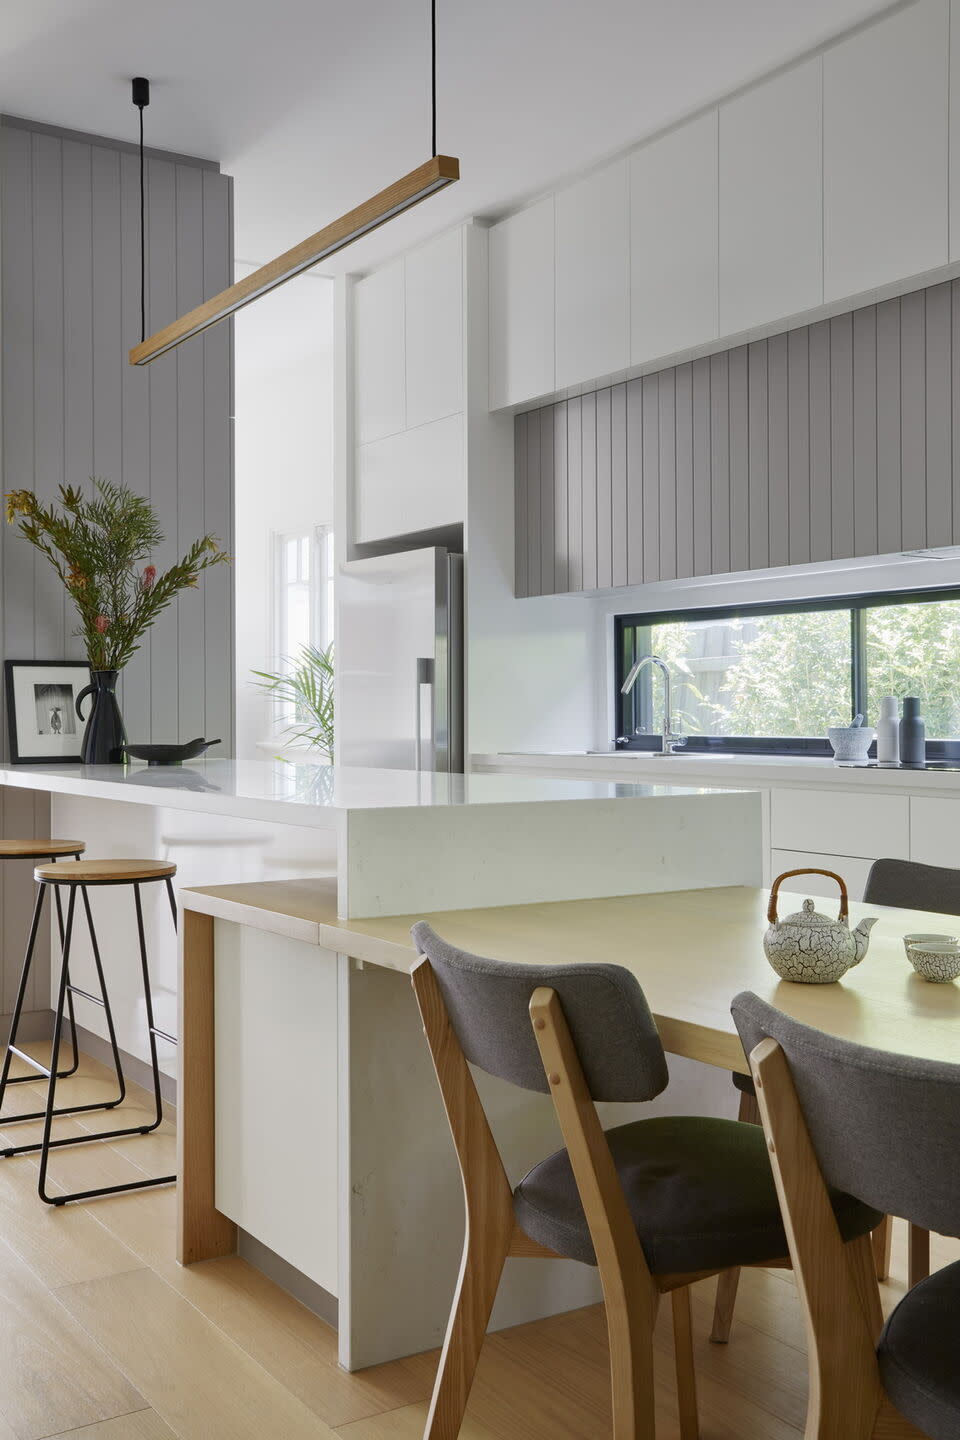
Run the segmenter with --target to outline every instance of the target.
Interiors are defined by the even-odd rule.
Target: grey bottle
[[[900,760],[902,766],[923,767],[926,761],[925,740],[925,723],[920,711],[920,697],[906,696],[903,702],[903,714],[900,724]]]

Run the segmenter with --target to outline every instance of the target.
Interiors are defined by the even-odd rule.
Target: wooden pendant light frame
[[[362,204],[145,339],[129,351],[130,365],[144,366],[195,335],[228,318],[238,310],[344,248],[460,178],[459,160],[453,157],[435,155],[425,163]]]

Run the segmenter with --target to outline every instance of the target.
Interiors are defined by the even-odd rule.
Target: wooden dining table
[[[183,889],[179,1135],[180,1157],[180,1258],[187,1263],[231,1251],[237,1242],[237,1229],[217,1208],[216,995],[229,995],[224,974],[215,983],[214,926],[226,921],[315,948],[316,966],[339,966],[338,1032],[341,1151],[338,1159],[342,1250],[350,1286],[340,1291],[341,1361],[351,1369],[428,1347],[445,1316],[462,1230],[459,1180],[408,977],[417,956],[409,928],[425,918],[445,940],[472,953],[525,965],[607,962],[624,966],[637,977],[652,1008],[666,1052],[725,1072],[749,1070],[729,1009],[735,994],[749,990],[804,1023],[870,1047],[927,1059],[956,1062],[960,1056],[960,982],[935,985],[913,973],[902,940],[907,932],[960,933],[960,918],[852,903],[850,922],[877,915],[865,958],[834,984],[799,984],[779,980],[762,949],[769,892],[760,888],[726,887],[358,919],[337,916],[336,880],[316,878]],[[531,1147],[550,1145],[550,1116],[535,1107],[542,1100],[480,1077],[481,1093],[495,1104],[514,1164],[529,1163]],[[691,1104],[682,1084],[704,1085],[710,1104],[733,1108],[733,1087],[694,1078],[689,1066],[674,1103]],[[781,892],[779,915],[800,909],[804,894]],[[320,1087],[319,1072],[311,1116],[334,1103]],[[588,1302],[575,1287],[556,1310]],[[417,1216],[432,1215],[429,1237],[419,1232]],[[816,908],[835,917],[837,901],[822,899]],[[423,1312],[415,1322],[410,1314],[412,1293]],[[297,1183],[293,1161],[282,1183]],[[265,941],[264,963],[271,966],[272,944]],[[388,1307],[384,1294],[406,1297]],[[670,1106],[675,1079],[662,1099]],[[240,1103],[231,1091],[222,1103]]]
[[[391,917],[372,920],[326,921],[327,943],[369,963],[408,970],[414,953],[409,926],[425,917],[449,943],[485,956],[527,964],[569,963],[596,960],[622,965],[636,975],[654,1013],[666,1051],[742,1074],[749,1070],[730,1012],[731,1001],[739,991],[749,990],[799,1021],[867,1046],[925,1058],[953,1061],[960,1059],[960,982],[941,984],[926,981],[912,970],[902,940],[907,933],[960,934],[960,917],[851,902],[851,927],[867,916],[878,916],[864,960],[833,984],[802,984],[780,980],[767,961],[762,947],[770,891],[758,888],[730,887]],[[805,896],[783,889],[778,903],[781,917],[799,909]],[[816,900],[818,909],[834,918],[837,902]]]

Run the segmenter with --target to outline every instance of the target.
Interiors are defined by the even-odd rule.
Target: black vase
[[[123,748],[126,743],[126,734],[115,692],[119,671],[115,670],[91,671],[92,681],[76,696],[76,711],[79,718],[84,719],[81,707],[82,699],[91,694],[93,698],[92,707],[86,722],[81,749],[81,759],[84,764],[120,763],[124,760]]]

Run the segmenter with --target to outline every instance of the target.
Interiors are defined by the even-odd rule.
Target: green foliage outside
[[[31,490],[15,490],[6,494],[6,517],[35,548],[45,555],[64,585],[79,614],[80,625],[74,633],[84,638],[88,661],[92,670],[118,670],[129,661],[145,631],[184,588],[196,588],[201,571],[229,560],[210,533],[198,539],[178,562],[162,573],[150,561],[151,554],[165,539],[150,503],[125,486],[94,477],[92,497],[71,486],[59,486],[59,503],[43,504]]]
[[[851,717],[851,640],[849,611],[812,613],[754,617],[748,622],[733,620],[725,625],[724,650],[738,658],[723,674],[713,676],[713,695],[709,694],[707,673],[696,659],[699,627],[686,623],[655,626],[650,647],[668,662],[676,680],[674,714],[687,734],[824,737],[828,726],[848,724]],[[882,695],[920,695],[929,737],[942,738],[960,736],[960,601],[878,607],[867,612],[867,649],[868,723],[875,723]]]

